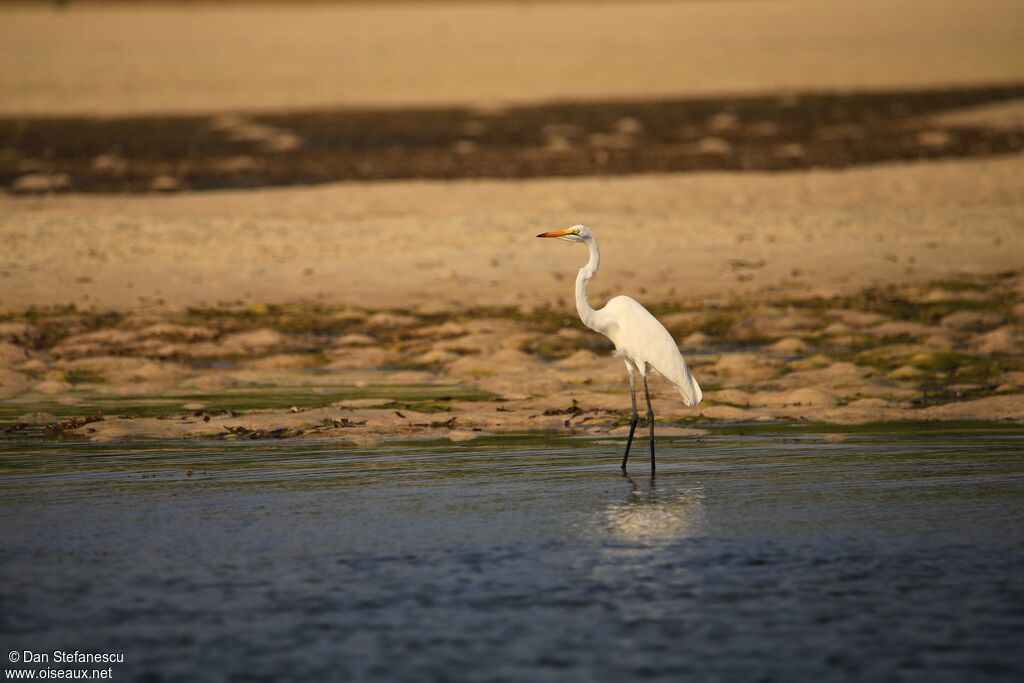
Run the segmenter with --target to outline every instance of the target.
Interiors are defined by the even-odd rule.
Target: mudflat
[[[0,165],[0,415],[7,429],[103,440],[128,437],[327,438],[360,443],[409,438],[469,439],[501,431],[620,434],[629,405],[622,363],[574,317],[572,280],[586,255],[570,245],[534,239],[536,233],[585,222],[598,235],[605,258],[590,291],[593,302],[628,293],[656,312],[675,336],[705,390],[705,404],[688,411],[659,385],[655,411],[683,435],[733,422],[813,420],[831,424],[913,420],[1024,420],[1022,384],[1024,172],[1019,3],[816,3],[767,1],[735,3],[268,5],[244,12],[229,6],[77,6],[66,12],[4,7],[0,46],[3,148]],[[283,50],[241,51],[228,24]],[[170,28],[179,51],[167,51],[154,32]]]
[[[711,171],[778,171],[849,167],[898,161],[980,158],[1024,151],[1021,117],[1024,81],[1010,84],[881,91],[795,92],[759,95],[609,99],[510,106],[485,110],[472,106],[343,108],[277,113],[95,117],[85,116],[0,116],[0,137],[5,147],[0,159],[0,186],[17,195],[57,192],[172,192],[317,184],[344,181],[424,179],[565,177]]]

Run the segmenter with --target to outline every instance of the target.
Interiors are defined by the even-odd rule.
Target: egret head
[[[583,225],[576,225],[565,230],[546,232],[536,236],[540,238],[556,238],[573,242],[584,242],[588,240],[593,239],[593,235],[589,228]]]

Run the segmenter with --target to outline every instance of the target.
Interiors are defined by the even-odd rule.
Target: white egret
[[[629,433],[621,468],[625,471],[633,436],[639,420],[636,398],[635,374],[639,372],[642,378],[648,413],[647,417],[650,434],[651,472],[655,472],[654,416],[647,380],[650,370],[655,370],[674,386],[687,406],[696,406],[702,399],[701,389],[689,369],[673,337],[651,313],[635,300],[627,296],[617,296],[608,301],[604,308],[595,310],[588,301],[586,286],[597,272],[600,262],[600,254],[596,238],[587,226],[577,225],[565,230],[542,233],[536,237],[558,239],[585,244],[589,248],[590,260],[578,273],[575,288],[575,299],[578,313],[585,326],[609,338],[616,347],[615,355],[623,358],[628,372],[632,404],[632,415]]]

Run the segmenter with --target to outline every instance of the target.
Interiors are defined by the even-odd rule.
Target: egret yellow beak
[[[575,234],[573,229],[565,229],[567,230],[553,231],[542,233],[537,235],[538,238],[556,238],[561,237],[572,234]]]

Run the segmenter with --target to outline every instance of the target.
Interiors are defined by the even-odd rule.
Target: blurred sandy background
[[[662,312],[708,388],[703,416],[710,419],[810,418],[843,421],[915,418],[1023,418],[1021,340],[1024,249],[1024,4],[1016,0],[722,1],[717,2],[71,3],[70,8],[0,4],[0,127],[0,166],[9,192],[0,195],[0,336],[0,394],[54,410],[83,410],[100,396],[182,396],[210,392],[255,386],[461,383],[517,404],[461,406],[460,430],[568,429],[589,400],[596,428],[613,428],[628,405],[620,365],[572,319],[572,280],[585,255],[577,247],[533,239],[536,233],[585,222],[597,232],[605,255],[592,287],[593,301],[625,292]],[[556,162],[582,144],[595,169],[578,177],[459,177],[459,155],[501,158],[503,138],[487,147],[462,139],[435,153],[450,169],[437,177],[191,192],[186,176],[201,158],[161,158],[161,135],[148,139],[159,175],[125,194],[90,187],[57,157],[76,153],[76,131],[114,130],[111,148],[70,168],[117,181],[130,165],[115,140],[119,124],[136,130],[209,130],[250,151],[216,161],[236,175],[301,154],[315,166],[315,140],[260,114],[390,107],[378,115],[400,117],[407,107],[463,107],[476,134],[500,118],[512,140],[523,117],[506,117],[511,106],[551,102],[590,102],[599,125],[605,103],[684,97],[726,97],[698,128],[649,147],[646,159],[693,154],[703,171],[629,174],[627,161],[653,126],[624,115],[576,140],[562,119],[542,142],[525,135],[516,145]],[[844,99],[816,100],[806,94],[981,87],[1003,88],[992,102],[960,107],[955,91],[935,114],[905,115],[892,102],[852,127],[842,123]],[[794,162],[745,172],[735,159],[748,135],[771,135],[775,121],[739,121],[727,98],[747,95],[805,108],[788,133],[807,137],[765,146],[767,156]],[[366,408],[341,402],[330,415],[276,414],[250,428],[350,429],[346,411]],[[821,169],[807,156],[815,141],[858,152],[875,144],[873,124],[888,136],[875,164],[856,160]],[[96,436],[165,433],[171,422],[107,424]],[[174,434],[223,433],[224,425],[199,414],[176,424]],[[387,410],[368,415],[361,434],[395,433],[399,420]],[[415,132],[381,157],[398,163],[422,144]],[[840,122],[823,131],[809,125],[830,115]],[[303,313],[274,306],[296,302],[312,306]],[[599,166],[624,163],[608,176]],[[61,149],[46,137],[60,130]]]
[[[585,222],[596,229],[606,250],[606,269],[597,288],[650,292],[658,298],[730,290],[738,283],[729,259],[764,260],[764,271],[742,282],[744,289],[783,283],[797,268],[800,284],[860,286],[888,278],[1007,268],[1018,259],[1024,214],[1019,155],[1012,158],[775,175],[719,174],[570,180],[403,182],[189,196],[0,198],[0,229],[7,248],[0,257],[0,304],[8,306],[69,302],[113,306],[311,299],[394,306],[436,296],[463,303],[500,304],[570,298],[572,274],[581,255],[529,239],[538,230]],[[888,88],[1024,81],[1024,4],[1010,0],[881,2],[765,0],[756,2],[201,3],[73,3],[67,10],[17,5],[0,7],[0,111],[11,117],[38,115],[259,111],[345,105],[458,103],[486,110],[525,101]],[[1004,125],[1019,126],[1021,109],[1010,104],[979,114]]]
[[[44,4],[0,8],[0,112],[56,114],[294,109],[340,105],[523,102],[537,100],[793,90],[888,88],[1020,80],[1024,75],[1024,5],[1014,0],[862,0],[726,0],[669,2],[573,2],[115,3],[72,3],[67,11],[55,12]]]

